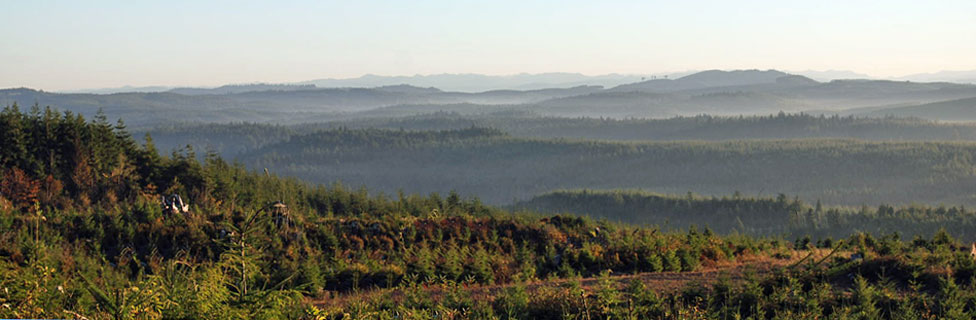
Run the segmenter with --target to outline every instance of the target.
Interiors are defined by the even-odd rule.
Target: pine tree
[[[0,164],[5,168],[9,168],[16,167],[23,168],[27,167],[28,160],[27,137],[23,117],[16,103],[11,106],[4,108],[0,115],[0,143],[3,147],[0,150]]]

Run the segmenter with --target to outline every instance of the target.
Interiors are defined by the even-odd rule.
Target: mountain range
[[[644,75],[630,74],[585,75],[577,73],[553,73],[502,75],[464,74],[445,74],[402,76],[385,76],[369,74],[354,78],[327,78],[310,80],[294,83],[268,84],[264,83],[227,85],[218,87],[174,87],[160,86],[138,87],[127,86],[116,88],[108,88],[68,91],[63,93],[83,93],[106,94],[132,92],[162,92],[166,91],[184,94],[226,93],[265,90],[301,90],[309,87],[318,88],[367,88],[388,86],[405,85],[420,87],[434,87],[447,91],[466,92],[470,93],[497,90],[531,90],[555,88],[567,88],[579,86],[596,86],[611,87],[623,84],[641,81],[652,78],[678,77],[693,73],[685,72],[650,74]]]
[[[49,106],[90,116],[101,110],[110,118],[122,118],[133,126],[151,126],[170,123],[203,122],[241,122],[294,123],[332,121],[348,119],[405,116],[443,111],[464,114],[482,114],[503,111],[525,111],[543,116],[566,117],[660,118],[703,114],[720,115],[760,115],[781,112],[811,112],[852,114],[864,116],[906,116],[950,121],[976,119],[976,85],[941,82],[918,82],[862,79],[821,82],[807,77],[774,70],[708,70],[676,78],[653,78],[609,87],[597,86],[556,87],[528,90],[495,90],[475,92],[452,91],[441,88],[399,84],[365,88],[322,88],[312,84],[276,85],[269,84],[233,85],[209,89],[179,88],[161,92],[133,92],[109,94],[74,93],[54,93],[22,88],[0,90],[0,106],[13,104]],[[552,74],[547,78],[529,77],[525,79],[571,80],[577,78],[571,74]]]
[[[369,74],[354,78],[326,78],[290,83],[269,84],[265,83],[241,84],[234,84],[217,87],[131,86],[60,91],[62,93],[82,93],[107,94],[133,92],[160,92],[169,91],[188,94],[223,93],[262,90],[296,90],[312,86],[321,88],[375,87],[397,85],[408,85],[422,87],[435,87],[447,91],[478,92],[496,90],[530,90],[548,88],[565,88],[579,86],[596,86],[611,87],[651,79],[674,79],[696,73],[697,71],[646,74],[625,74],[585,75],[577,73],[553,73],[502,75],[464,74],[445,74],[402,76],[386,76]],[[976,83],[976,70],[966,71],[943,71],[932,73],[924,73],[888,78],[882,78],[846,70],[800,70],[802,71],[787,71],[792,74],[804,76],[822,82],[837,80],[861,79],[933,82]]]

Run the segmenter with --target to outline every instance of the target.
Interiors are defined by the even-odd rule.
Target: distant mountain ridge
[[[976,84],[976,70],[970,70],[966,71],[943,71],[932,73],[923,73],[904,76],[896,78],[894,79],[924,82],[943,82],[966,83]]]
[[[445,74],[402,76],[383,76],[368,74],[357,78],[335,79],[320,79],[298,82],[302,84],[313,84],[319,87],[374,87],[404,84],[421,87],[435,87],[446,91],[469,92],[480,92],[496,90],[533,90],[551,88],[565,88],[583,86],[595,86],[612,87],[622,84],[640,81],[644,78],[652,77],[652,75],[632,75],[614,74],[590,76],[577,73],[543,73],[539,74],[523,74],[495,76],[479,74]],[[684,73],[675,73],[679,75]]]
[[[424,88],[431,87],[446,91],[472,93],[501,90],[536,90],[556,88],[567,88],[583,86],[594,86],[611,87],[627,83],[637,82],[649,78],[670,76],[671,77],[680,77],[694,72],[676,72],[672,73],[586,75],[578,73],[552,73],[501,75],[467,74],[442,74],[403,76],[385,76],[369,74],[354,78],[328,78],[276,84],[261,83],[247,84],[231,84],[218,87],[180,87],[164,86],[138,87],[126,86],[122,87],[81,90],[68,90],[60,93],[81,93],[104,94],[135,92],[158,92],[169,91],[184,94],[222,94],[249,91],[306,89],[301,86],[313,86],[317,88],[372,88],[405,85]]]
[[[401,83],[370,87],[321,88],[314,84],[264,84],[230,85],[209,89],[181,88],[168,91],[106,94],[66,94],[23,89],[0,90],[0,106],[13,104],[50,106],[90,116],[102,108],[110,118],[124,117],[130,124],[151,126],[166,123],[201,122],[237,122],[302,123],[343,119],[405,116],[442,111],[466,114],[479,114],[503,111],[520,111],[556,117],[663,118],[704,114],[724,116],[773,114],[781,111],[794,113],[815,110],[826,113],[838,113],[856,109],[855,114],[877,111],[866,115],[886,114],[885,109],[907,107],[976,97],[976,85],[941,82],[927,83],[884,80],[836,80],[825,82],[776,70],[710,70],[675,78],[653,78],[610,87],[588,85],[522,90],[505,89],[474,92],[453,91],[438,87]],[[572,80],[581,75],[567,74],[512,76],[524,80]],[[441,75],[416,78],[431,80],[470,78],[485,79],[483,75]],[[954,112],[958,119],[976,119],[976,109],[964,108]],[[908,116],[932,119],[923,113],[912,113]]]
[[[976,97],[976,86],[951,83],[923,83],[883,80],[835,80],[828,82],[821,82],[799,75],[795,75],[775,70],[709,70],[675,79],[656,79],[614,87],[607,90],[586,95],[559,98],[539,103],[540,108],[535,111],[552,116],[583,116],[587,117],[608,116],[620,118],[635,117],[661,118],[702,114],[722,115],[761,114],[775,113],[779,111],[796,112],[811,110],[833,111],[856,108],[922,104],[962,98]]]
[[[699,72],[697,71],[663,73],[586,75],[575,73],[550,73],[503,75],[465,74],[440,74],[405,76],[385,76],[369,74],[353,78],[325,78],[288,83],[270,84],[263,83],[251,84],[233,84],[217,87],[137,86],[126,86],[111,88],[84,89],[58,91],[62,93],[80,93],[105,94],[135,92],[158,92],[174,90],[219,90],[230,87],[262,86],[314,85],[319,88],[376,87],[399,85],[408,85],[420,87],[435,87],[445,91],[478,92],[497,90],[530,90],[548,88],[564,88],[580,86],[602,86],[608,88],[626,84],[658,79],[676,79]],[[976,83],[976,70],[964,71],[943,71],[932,73],[924,73],[894,77],[877,77],[847,70],[803,70],[801,71],[782,71],[787,74],[800,75],[821,82],[856,79],[913,81],[918,82],[948,82],[969,84]]]
[[[271,84],[259,83],[257,84],[246,84],[226,85],[215,88],[200,88],[184,87],[167,90],[167,92],[189,95],[218,94],[223,94],[240,93],[258,91],[288,91],[311,90],[317,89],[316,86],[309,84]]]
[[[175,88],[171,86],[130,86],[126,85],[121,87],[89,89],[69,90],[59,91],[59,93],[91,94],[112,94],[119,93],[142,92],[161,92],[173,89]]]

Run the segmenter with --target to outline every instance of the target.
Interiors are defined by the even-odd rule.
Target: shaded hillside
[[[288,141],[267,146],[242,156],[241,160],[249,166],[274,168],[276,172],[320,182],[340,180],[349,185],[364,185],[372,189],[392,193],[400,189],[409,189],[424,193],[456,190],[464,194],[477,195],[491,203],[504,203],[561,188],[640,188],[671,193],[729,194],[737,190],[751,194],[778,192],[798,195],[804,199],[820,199],[833,204],[905,203],[910,202],[976,204],[969,191],[976,186],[972,160],[976,157],[976,144],[943,142],[865,142],[849,140],[808,140],[774,141],[625,143],[517,138],[478,128],[420,133],[394,130],[329,130],[292,138]]]

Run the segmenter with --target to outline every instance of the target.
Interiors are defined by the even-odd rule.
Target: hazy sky
[[[58,90],[136,85],[214,85],[253,82],[289,82],[321,78],[355,77],[368,73],[386,75],[453,73],[499,74],[561,72],[638,74],[709,69],[851,70],[878,76],[896,76],[914,73],[976,69],[976,1],[855,1],[564,1],[298,1],[7,1],[0,2],[0,88],[23,86],[48,90]]]

